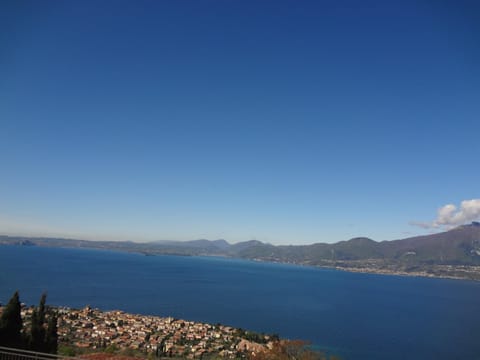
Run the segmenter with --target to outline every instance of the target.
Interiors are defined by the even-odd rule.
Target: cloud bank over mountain
[[[420,222],[412,221],[410,225],[418,226],[427,229],[433,229],[437,228],[448,229],[465,224],[466,223],[480,220],[480,199],[463,200],[458,208],[455,204],[447,204],[438,209],[437,214],[437,218],[431,222]]]

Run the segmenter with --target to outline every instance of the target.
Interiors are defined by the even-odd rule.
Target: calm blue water
[[[5,246],[0,246],[0,300],[5,304],[16,289],[20,291],[21,300],[29,305],[37,303],[42,292],[48,291],[47,304],[83,307],[88,304],[105,310],[120,309],[130,312],[175,317],[203,322],[220,323],[253,330],[279,334],[283,337],[305,339],[346,359],[480,359],[480,283],[461,281],[359,274],[303,267],[216,258],[161,256],[152,257],[111,251]]]

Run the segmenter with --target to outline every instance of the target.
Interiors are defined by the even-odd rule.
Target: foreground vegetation
[[[21,306],[18,291],[13,294],[9,302],[3,309],[0,319],[0,346],[9,347],[47,353],[57,354],[58,335],[57,332],[57,315],[54,310],[46,308],[45,304],[46,300],[46,294],[42,294],[38,307],[33,309],[29,323],[24,326],[21,314]]]

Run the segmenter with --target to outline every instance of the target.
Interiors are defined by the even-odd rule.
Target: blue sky
[[[0,4],[0,233],[139,241],[174,239],[223,238],[231,242],[256,239],[277,244],[332,242],[365,235],[377,240],[393,239],[440,230],[411,226],[411,222],[432,223],[439,208],[452,203],[462,212],[461,201],[479,198],[480,70],[480,3],[470,1],[195,1],[5,1]],[[467,220],[477,219],[477,212],[470,212]]]

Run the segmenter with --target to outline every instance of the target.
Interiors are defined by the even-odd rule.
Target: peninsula
[[[54,314],[57,320],[58,353],[65,356],[89,359],[92,354],[109,354],[126,358],[145,358],[152,359],[171,358],[194,359],[232,359],[269,358],[269,354],[281,352],[286,346],[290,350],[298,351],[300,358],[333,359],[316,351],[310,350],[305,342],[281,339],[276,335],[261,334],[219,324],[215,325],[166,317],[125,313],[124,311],[103,311],[86,306],[82,309],[48,306],[46,310],[47,320]],[[30,329],[36,308],[22,305],[21,314],[24,332]],[[6,308],[0,306],[0,317]],[[313,357],[304,357],[310,353]]]

